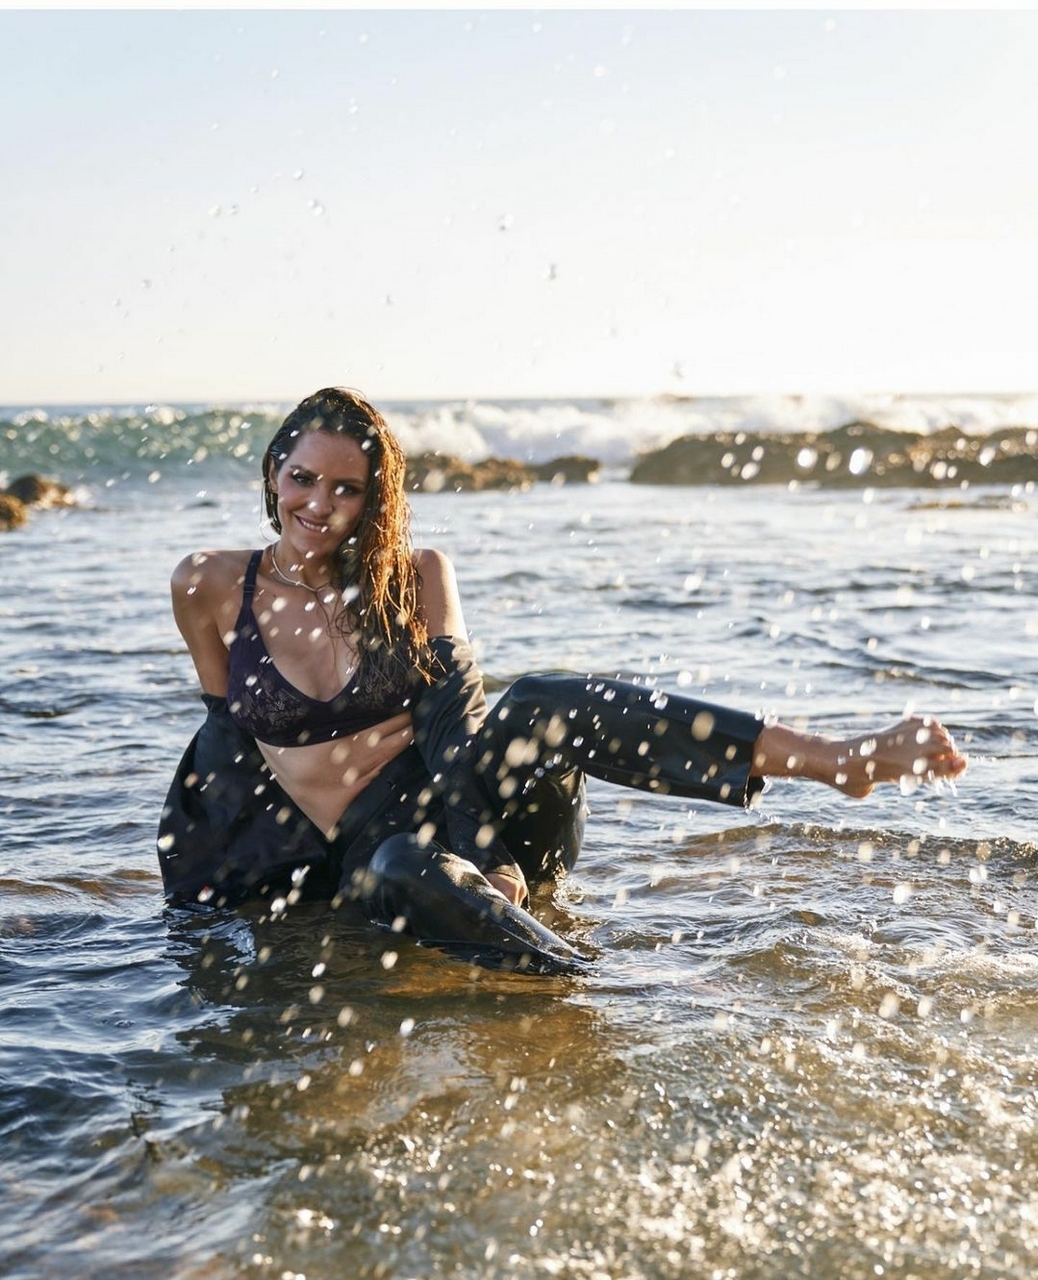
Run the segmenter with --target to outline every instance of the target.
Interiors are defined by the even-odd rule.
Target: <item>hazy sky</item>
[[[5,187],[0,209],[0,403],[296,399],[320,384],[349,383],[376,397],[799,392],[1038,390],[1038,14],[1033,12],[667,11],[420,11],[0,11],[0,165]]]

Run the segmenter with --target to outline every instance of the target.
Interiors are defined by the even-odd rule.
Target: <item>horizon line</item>
[[[603,392],[501,395],[477,393],[364,396],[379,404],[432,403],[483,401],[494,403],[565,402],[584,401],[629,402],[646,401],[693,402],[702,400],[848,398],[890,397],[895,399],[986,398],[996,399],[1038,396],[1038,386],[1005,389],[907,390],[878,389],[864,390],[800,390],[705,391]],[[194,398],[180,397],[140,397],[99,399],[21,400],[0,401],[0,411],[42,409],[103,408],[128,408],[138,406],[233,408],[248,404],[294,405],[300,402],[298,397],[251,395],[250,396]]]

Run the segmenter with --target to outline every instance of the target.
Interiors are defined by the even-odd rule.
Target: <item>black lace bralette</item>
[[[270,746],[294,746],[325,742],[360,732],[407,710],[414,686],[403,669],[397,682],[373,695],[365,686],[363,660],[341,691],[329,700],[314,699],[291,684],[278,670],[269,653],[253,611],[253,597],[262,550],[252,554],[244,580],[243,599],[229,653],[227,700],[230,716],[242,730]]]

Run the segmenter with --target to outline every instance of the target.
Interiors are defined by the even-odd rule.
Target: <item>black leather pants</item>
[[[478,669],[466,643],[449,637],[433,641],[441,676],[418,693],[413,708],[415,743],[387,765],[342,816],[335,839],[326,839],[272,778],[253,740],[234,724],[224,699],[206,696],[209,715],[184,754],[170,787],[159,828],[158,855],[169,901],[229,904],[290,889],[313,899],[360,899],[372,920],[388,928],[401,923],[416,936],[490,963],[550,971],[580,966],[574,950],[491,888],[482,873],[518,864],[530,885],[550,879],[572,867],[579,853],[586,818],[585,775],[648,791],[742,806],[762,784],[750,775],[752,750],[762,724],[751,715],[621,681],[561,674],[523,676],[488,710]]]
[[[532,884],[571,868],[579,852],[585,822],[584,775],[652,792],[744,805],[763,782],[749,776],[752,750],[761,726],[753,716],[620,681],[555,674],[523,677],[507,690],[471,742],[468,767],[486,797],[481,815],[485,841],[498,837]],[[545,972],[579,971],[585,961],[569,945],[491,887],[472,861],[452,852],[428,830],[427,835],[396,833],[381,843],[354,884],[372,919],[482,964]]]

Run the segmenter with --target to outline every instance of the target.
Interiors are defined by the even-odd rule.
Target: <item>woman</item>
[[[967,766],[944,727],[932,720],[910,719],[885,732],[829,741],[732,710],[618,681],[558,674],[522,677],[489,712],[466,634],[453,568],[444,554],[411,548],[403,453],[378,411],[351,392],[330,387],[306,399],[287,417],[263,457],[264,502],[278,540],[261,551],[229,550],[191,555],[176,568],[172,582],[174,614],[199,676],[209,715],[182,759],[160,823],[159,858],[171,900],[235,902],[262,895],[360,901],[371,919],[481,961],[547,971],[579,966],[580,956],[523,910],[529,882],[559,875],[577,858],[584,827],[584,774],[660,793],[746,806],[769,776],[802,776],[862,797],[876,784],[911,775],[927,779],[957,776]]]

